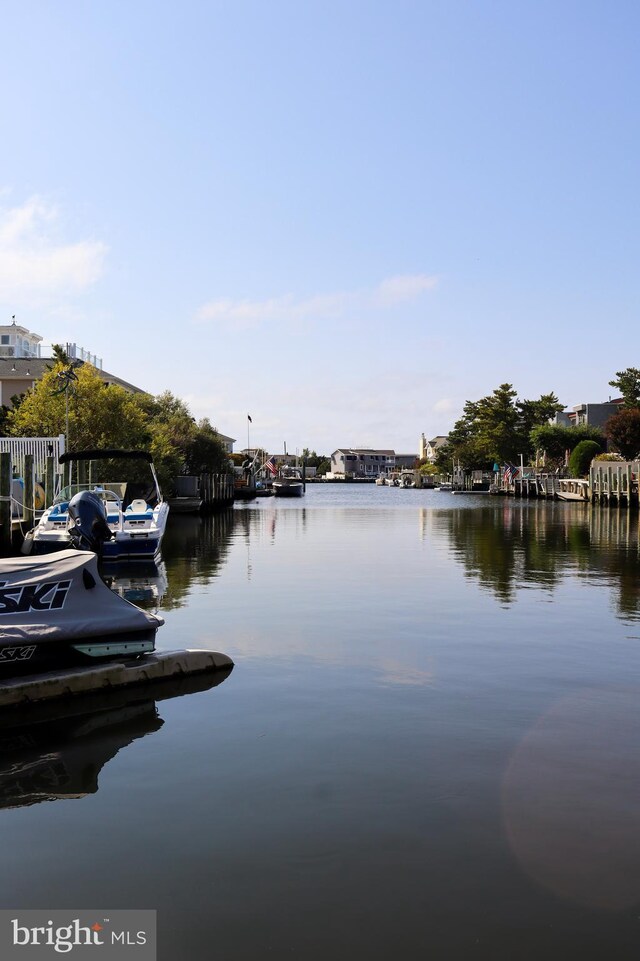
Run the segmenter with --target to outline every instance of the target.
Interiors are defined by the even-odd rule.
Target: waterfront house
[[[352,478],[359,477],[367,477],[374,478],[381,474],[389,473],[397,467],[395,451],[391,449],[343,448],[333,452],[331,456],[331,474]],[[415,459],[415,455],[412,455],[412,463]]]
[[[436,459],[437,454],[440,449],[448,444],[448,436],[441,435],[437,435],[430,440],[426,440],[424,432],[420,438],[419,455],[420,460],[426,460],[430,463],[434,463]]]
[[[16,324],[15,319],[11,325],[0,325],[0,403],[8,407],[12,406],[12,397],[25,393],[52,367],[53,350],[50,345],[42,345],[42,337]],[[74,343],[67,343],[62,345],[71,360],[91,363],[98,371],[105,385],[117,385],[131,393],[144,393],[143,389],[127,382],[103,369],[102,360]]]
[[[574,406],[571,410],[562,411],[556,414],[552,422],[566,427],[577,426],[583,424],[600,428],[604,427],[608,419],[619,412],[623,403],[623,398],[616,398],[615,400],[601,403],[585,403]]]

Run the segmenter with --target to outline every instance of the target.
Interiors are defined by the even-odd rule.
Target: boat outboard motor
[[[68,510],[69,516],[73,523],[69,527],[69,534],[72,545],[77,549],[88,550],[100,555],[103,543],[114,536],[107,523],[104,504],[100,497],[90,491],[81,491],[73,496],[69,502]]]

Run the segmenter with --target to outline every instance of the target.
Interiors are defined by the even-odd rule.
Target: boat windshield
[[[106,482],[100,485],[78,484],[69,485],[61,489],[55,499],[54,503],[68,502],[74,495],[82,491],[90,491],[98,495],[102,500],[109,501],[122,501],[125,497],[127,486],[126,482]]]
[[[124,457],[81,457],[77,459],[69,458],[70,475],[67,479],[72,482],[64,487],[56,499],[58,501],[67,500],[77,492],[87,490],[97,492],[112,492],[112,496],[102,497],[107,500],[119,499],[124,509],[135,499],[143,498],[153,507],[161,501],[162,497],[152,464],[146,458]],[[120,480],[110,480],[115,477]]]

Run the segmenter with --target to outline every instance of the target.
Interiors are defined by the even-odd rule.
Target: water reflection
[[[153,686],[153,697],[147,688],[104,692],[74,697],[54,704],[31,705],[0,713],[0,808],[23,807],[47,801],[82,798],[98,791],[98,777],[107,762],[114,758],[119,751],[135,741],[159,730],[164,723],[158,712],[157,702],[211,689],[230,676],[228,670],[165,681]]]
[[[148,561],[126,562],[104,565],[101,570],[102,578],[109,588],[126,600],[138,606],[153,612],[158,612],[168,587],[168,582],[165,562],[161,558],[155,561]]]
[[[227,558],[233,532],[241,513],[229,509],[215,514],[205,516],[193,515],[180,515],[170,519],[162,544],[162,554],[167,576],[167,589],[162,599],[161,609],[166,611],[184,607],[188,596],[194,585],[203,585],[218,575]]]
[[[470,577],[506,606],[515,602],[519,587],[530,586],[553,593],[569,573],[586,577],[596,574],[616,588],[617,614],[630,620],[640,617],[640,542],[638,514],[627,510],[612,510],[549,502],[518,502],[502,500],[448,509],[419,506],[418,511],[420,537],[442,543]],[[252,547],[275,546],[278,540],[290,545],[327,521],[324,512],[296,504],[274,505],[247,505],[207,517],[180,515],[169,524],[163,544],[163,559],[155,572],[135,565],[106,572],[111,587],[138,605],[166,611],[184,607],[192,590],[220,575],[230,557],[233,541],[246,545],[246,577],[251,580],[253,565]],[[376,523],[383,532],[386,521],[380,510],[354,503],[354,508],[332,511],[331,523],[335,526],[339,513],[346,518],[358,510],[363,529]],[[382,561],[387,549],[384,537],[378,545]]]
[[[453,554],[463,566],[467,574],[493,593],[504,604],[513,604],[519,587],[533,585],[553,592],[569,572],[587,576],[593,574],[604,575],[617,590],[617,612],[626,618],[637,618],[640,613],[640,545],[637,513],[629,511],[616,511],[579,505],[537,503],[525,504],[502,501],[496,506],[430,512],[430,527],[433,532],[447,537]]]

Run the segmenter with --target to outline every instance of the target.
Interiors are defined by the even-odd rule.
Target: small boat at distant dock
[[[274,479],[272,485],[273,494],[277,497],[303,497],[305,484],[299,469],[291,466],[283,466],[278,474]]]

